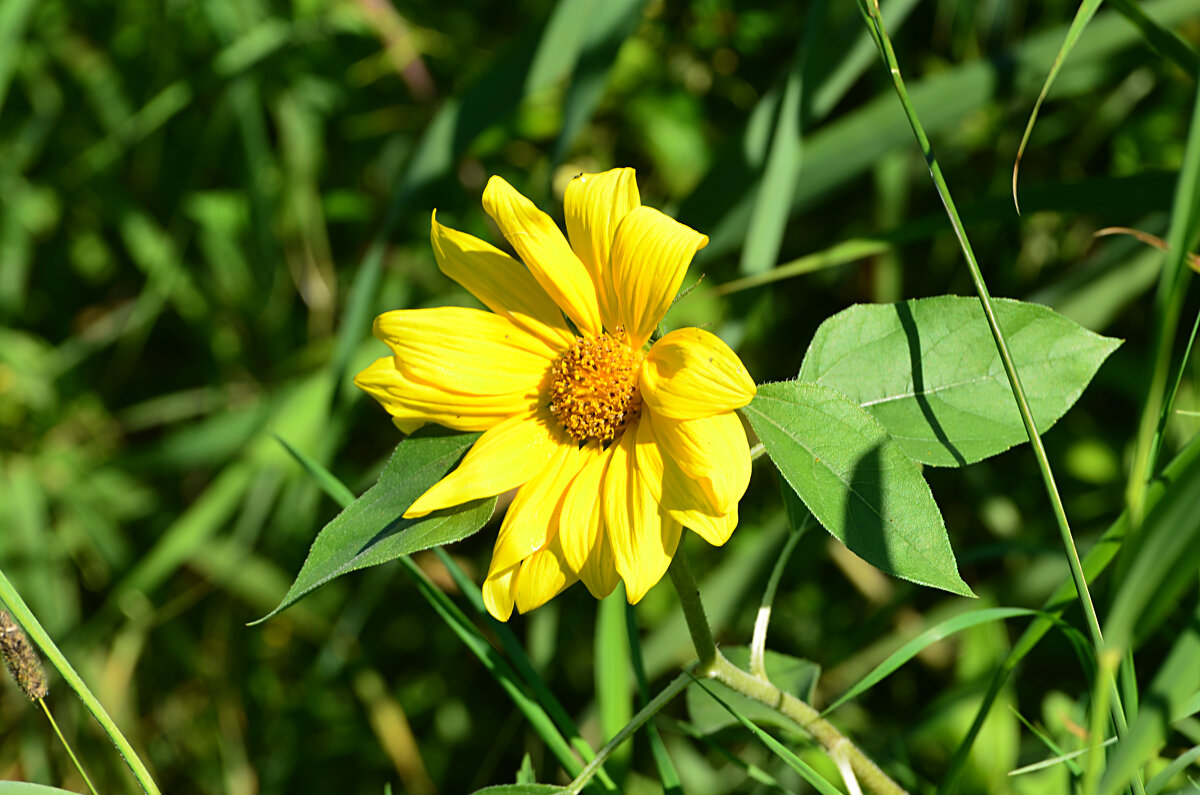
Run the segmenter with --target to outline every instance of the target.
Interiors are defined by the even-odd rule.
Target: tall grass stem
[[[893,84],[925,159],[932,179],[961,247],[1030,442],[1048,495],[1091,640],[1097,655],[1103,647],[1103,639],[1098,618],[1065,511],[1050,465],[1008,346],[993,309],[990,295],[971,245],[927,136],[907,92],[893,47],[878,9],[872,0],[859,0],[860,7],[891,77]],[[1123,735],[1127,727],[1121,700],[1113,685],[1112,701],[1113,720],[1119,735]]]

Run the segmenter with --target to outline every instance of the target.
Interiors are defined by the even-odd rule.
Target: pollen
[[[550,407],[553,414],[568,433],[579,442],[594,440],[604,443],[614,440],[640,412],[641,400],[637,386],[641,354],[630,349],[624,327],[618,327],[615,332],[595,337],[581,337],[553,364],[550,374]]]

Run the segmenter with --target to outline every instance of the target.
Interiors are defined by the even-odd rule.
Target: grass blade
[[[348,507],[356,498],[353,492],[323,466],[310,456],[293,446],[285,439],[277,434],[273,433],[274,437],[287,451],[327,495],[343,508]]]
[[[995,700],[1007,681],[1008,677],[1049,631],[1054,626],[1054,622],[1076,598],[1073,580],[1068,579],[1043,603],[1042,614],[1027,627],[995,672],[971,726],[961,741],[939,786],[938,795],[949,795],[955,791],[970,751]],[[1089,551],[1083,561],[1085,576],[1092,582],[1104,572],[1118,553],[1120,545],[1128,531],[1129,514],[1127,510],[1107,529]],[[1195,438],[1164,470],[1161,476],[1152,486],[1148,495],[1149,505],[1155,505],[1192,463],[1200,459],[1200,438]]]
[[[1041,106],[1058,75],[1068,55],[1078,42],[1088,24],[1101,6],[1102,0],[1083,0],[1080,5],[1055,58],[1032,110],[1019,145],[1014,164],[1012,178],[1012,191],[1014,206],[1020,215],[1017,185],[1019,167],[1027,144],[1030,137]]]
[[[810,5],[803,36],[795,51],[779,108],[770,150],[764,166],[762,179],[746,234],[746,244],[742,251],[740,269],[743,274],[759,274],[768,270],[776,263],[790,211],[802,155],[801,131],[801,115],[806,67],[813,40],[825,16],[825,0],[818,0]]]
[[[927,136],[907,93],[896,56],[880,17],[867,0],[860,0],[860,6],[875,36],[882,57],[892,76],[894,86],[929,168],[930,174],[960,244],[1017,404],[1045,484],[1060,531],[1077,590],[1095,646],[1098,650],[1102,643],[1099,624],[1081,567],[1065,512],[1046,455],[1006,341],[997,321],[990,295],[965,230]]]
[[[755,623],[750,649],[749,668],[751,673],[762,678],[766,678],[765,657],[766,634],[779,583],[798,542],[804,536],[812,516],[803,506],[795,492],[781,484],[784,499],[789,508],[803,515],[798,523],[793,515],[793,530],[789,535],[773,567],[761,600]]]
[[[890,655],[864,678],[822,711],[822,716],[827,715],[843,704],[865,692],[888,676],[929,646],[958,632],[982,624],[1016,617],[1045,615],[1038,611],[1022,608],[990,608],[958,615],[928,629]]]
[[[715,694],[705,681],[694,677],[694,682],[733,716],[744,727],[752,733],[777,756],[798,773],[815,789],[824,795],[839,795],[839,790],[831,784],[815,770],[772,736],[755,725]]]
[[[1200,81],[1198,81],[1186,147],[1175,190],[1171,221],[1167,237],[1169,249],[1163,261],[1154,308],[1154,365],[1139,428],[1137,443],[1127,493],[1136,532],[1144,515],[1146,490],[1153,473],[1170,409],[1167,386],[1176,333],[1192,272],[1186,265],[1187,255],[1195,247],[1200,230]]]
[[[1045,451],[1006,340],[999,326],[987,287],[970,243],[930,143],[907,93],[895,53],[877,10],[873,8],[868,0],[859,0],[861,10],[875,36],[881,55],[891,74],[894,86],[929,168],[930,174],[957,237],[999,353],[1038,465],[1055,518],[1095,653],[1099,655],[1105,644],[1099,622],[1064,507]],[[1119,737],[1126,731],[1126,720],[1121,698],[1114,682],[1110,681],[1112,717]],[[1068,35],[1072,47],[1082,29],[1081,24],[1073,39]],[[1140,779],[1135,782],[1135,791],[1141,793],[1142,787]]]
[[[1146,795],[1159,795],[1172,778],[1200,758],[1200,744],[1181,754],[1148,782],[1146,786]]]
[[[1148,45],[1161,55],[1169,59],[1194,79],[1200,79],[1200,58],[1195,49],[1175,32],[1161,24],[1145,13],[1140,4],[1134,0],[1110,0],[1114,8],[1139,29]]]
[[[651,721],[646,724],[646,731],[662,787],[665,795],[682,795],[682,783],[655,723]],[[644,706],[650,701],[649,684],[647,680],[641,649],[641,642],[634,611],[631,606],[625,605],[624,612],[627,640],[630,651],[630,659],[636,681],[640,703]]]
[[[526,716],[535,715],[529,722],[541,733],[547,728],[540,715],[548,714],[553,717],[549,727],[560,726],[569,734],[571,744],[589,762],[595,754],[579,733],[577,728],[533,668],[520,644],[507,626],[487,617],[516,665],[534,692],[535,700],[528,703],[518,701],[516,693],[525,698],[519,685],[515,684],[515,676],[506,681],[499,678],[508,668],[499,665],[488,668]],[[400,559],[407,570],[417,581],[418,588],[439,614],[477,656],[489,654],[491,647],[479,632],[440,590],[439,591],[407,556]],[[345,508],[354,501],[353,492],[324,467],[277,436],[278,440],[331,497]],[[478,614],[487,616],[478,588],[439,546],[435,551],[461,590],[471,601]],[[553,729],[551,735],[541,735],[562,762],[561,748],[557,748],[558,731]],[[601,768],[601,782],[611,789],[611,781]],[[491,658],[479,657],[487,667]]]
[[[516,673],[461,610],[446,596],[410,558],[402,557],[398,559],[421,593],[443,620],[478,659],[512,700],[569,775],[577,775],[583,770],[568,744],[538,700],[525,692]]]
[[[557,165],[564,160],[575,137],[590,117],[603,96],[609,73],[616,61],[618,50],[635,30],[646,0],[621,0],[617,2],[606,2],[591,10],[591,19],[585,34],[585,39],[563,102],[563,118],[552,156],[552,165]]]
[[[1182,716],[1189,709],[1188,700],[1200,687],[1200,667],[1196,664],[1200,656],[1200,602],[1198,602],[1188,627],[1179,635],[1146,691],[1140,711],[1109,761],[1099,787],[1100,795],[1115,795],[1124,789],[1145,763],[1154,758],[1167,739],[1170,724]]]
[[[624,589],[619,587],[614,593],[599,602],[594,642],[594,677],[602,737],[606,741],[615,736],[631,719],[633,712],[631,698],[633,689],[631,685],[628,640],[625,623],[625,602]],[[619,780],[629,765],[631,747],[618,748],[613,757],[614,767]]]
[[[589,782],[591,778],[606,760],[635,732],[661,710],[693,681],[693,677],[686,672],[679,675],[634,716],[628,724],[598,752],[595,759],[577,776],[568,789],[572,795],[578,795]]]
[[[1015,769],[1009,772],[1008,776],[1016,776],[1038,771],[1060,764],[1066,763],[1074,775],[1078,775],[1078,766],[1073,764],[1073,760],[1090,752],[1109,746],[1116,742],[1118,738],[1109,738],[1102,743],[1065,754],[1058,752],[1057,756]],[[1039,733],[1039,737],[1044,741],[1048,739]]]

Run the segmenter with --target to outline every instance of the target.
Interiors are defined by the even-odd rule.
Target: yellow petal
[[[561,434],[553,424],[553,420],[547,410],[541,409],[535,414],[513,416],[491,428],[476,441],[457,468],[419,497],[404,514],[407,519],[424,516],[432,511],[499,494],[522,485],[547,466],[560,443]]]
[[[631,335],[632,345],[637,350],[647,341],[670,307],[695,253],[707,244],[709,238],[649,207],[637,207],[626,214],[617,229],[610,260],[612,272],[612,293],[609,298],[617,322]]]
[[[443,273],[464,287],[495,313],[510,320],[516,325],[545,341],[555,348],[565,348],[573,342],[574,337],[565,323],[559,308],[523,265],[512,257],[478,238],[437,223],[435,210],[431,225],[431,240],[438,265]]]
[[[682,528],[680,524],[662,511],[637,472],[634,448],[636,435],[634,431],[628,429],[619,442],[611,448],[612,457],[604,477],[602,507],[606,532],[612,545],[617,571],[625,583],[629,604],[636,604],[662,577],[670,563],[678,544]]]
[[[536,552],[523,562],[518,576],[516,594],[516,607],[522,613],[526,613],[544,604],[578,580],[577,576],[567,565],[556,535],[547,543],[546,547]]]
[[[554,221],[500,177],[494,175],[488,182],[483,195],[484,209],[493,219],[540,285],[585,335],[596,336],[602,331],[596,288],[587,269],[575,254]]]
[[[756,392],[756,386],[738,356],[714,334],[697,328],[686,328],[670,332],[654,343],[644,360],[639,386],[643,401],[655,414],[674,419],[696,419],[741,408],[750,402]]]
[[[714,514],[723,516],[734,508],[744,494],[749,482],[751,462],[745,430],[734,412],[699,419],[682,421],[650,415],[656,437],[664,457],[672,459],[687,477],[694,479],[704,491]],[[642,421],[646,421],[648,412],[643,412]]]
[[[406,419],[402,417],[396,416],[391,418],[394,425],[403,433],[407,435],[413,433],[427,423],[424,419]],[[390,356],[381,361],[387,361],[389,366],[395,366]]]
[[[724,515],[717,510],[709,494],[698,481],[685,475],[673,459],[663,457],[649,417],[643,417],[638,425],[635,453],[640,476],[653,497],[672,518],[698,534],[711,544],[719,546],[726,542],[737,525],[737,504]]]
[[[598,444],[590,444],[584,448],[586,462],[565,493],[560,514],[558,539],[568,565],[580,578],[593,596],[600,599],[611,593],[619,580],[611,547],[603,528],[600,498],[604,475],[611,453],[600,449]]]
[[[355,376],[355,384],[374,398],[392,415],[393,421],[400,430],[409,433],[428,422],[463,431],[484,431],[515,415],[528,415],[537,409],[538,393],[521,390],[499,394],[467,395],[413,379],[402,374],[396,367],[395,357],[390,356],[379,359]]]
[[[606,328],[615,328],[616,322],[606,298],[611,293],[610,254],[618,225],[629,211],[641,204],[633,168],[618,168],[597,174],[582,174],[569,183],[564,197],[565,223],[571,246],[590,273],[597,288],[602,319]]]
[[[550,462],[518,490],[507,512],[498,534],[491,565],[493,569],[498,570],[517,564],[544,546],[557,531],[558,512],[565,490],[587,460],[575,444],[563,444],[558,446]]]
[[[738,510],[736,504],[731,511],[723,516],[718,517],[695,511],[682,512],[678,511],[668,511],[669,515],[700,536],[707,542],[714,546],[722,546],[730,538],[738,523]]]
[[[485,606],[490,614],[500,621],[507,621],[511,615],[515,600],[516,592],[517,578],[520,568],[520,563],[499,571],[489,571],[482,588],[482,595]]]
[[[491,395],[510,392],[535,393],[559,352],[501,316],[480,310],[455,307],[440,307],[427,309],[401,310],[384,313],[376,318],[372,332],[393,350],[397,368],[407,377],[465,395]]]
[[[635,449],[636,462],[639,474],[655,499],[667,510],[688,511],[700,511],[715,515],[721,515],[707,490],[701,487],[699,481],[687,476],[673,459],[664,456],[654,428],[653,418],[649,415],[643,415],[638,422]]]

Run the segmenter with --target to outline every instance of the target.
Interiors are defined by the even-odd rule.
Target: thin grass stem
[[[62,733],[43,697],[38,702],[67,753],[74,764],[92,795],[98,795],[98,794],[92,782],[74,752],[70,744]]]
[[[958,240],[1004,368],[1039,468],[1052,509],[1093,646],[1098,655],[1103,647],[1103,639],[1098,618],[1065,511],[1051,468],[1018,373],[993,309],[990,295],[971,245],[927,136],[909,97],[901,73],[896,55],[877,6],[870,0],[859,0],[860,8],[892,79],[893,84],[925,159],[931,176]],[[1111,703],[1114,723],[1119,736],[1125,733],[1127,726],[1121,700],[1114,683]],[[1135,790],[1141,791],[1140,781]]]
[[[597,752],[596,756],[579,774],[565,790],[572,795],[578,795],[586,786],[608,757],[653,716],[659,712],[691,683],[691,675],[683,672],[641,710],[633,718],[625,727]]]

